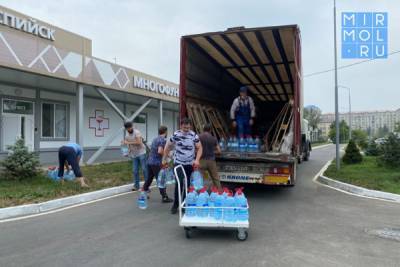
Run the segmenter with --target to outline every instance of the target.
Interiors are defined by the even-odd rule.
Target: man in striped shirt
[[[198,169],[200,164],[200,160],[202,153],[202,148],[199,137],[195,132],[191,130],[191,120],[187,118],[183,118],[181,122],[180,129],[173,134],[166,145],[165,150],[164,148],[163,165],[167,164],[166,163],[166,159],[171,149],[171,145],[175,145],[174,164],[175,166],[182,165],[184,169],[187,176],[187,184],[190,185],[190,177],[192,173],[194,168]],[[178,207],[179,203],[178,194],[178,189],[176,184],[175,187],[175,192],[174,203],[171,209],[171,214],[176,214]],[[178,177],[183,190],[184,188],[183,180],[184,176],[180,168],[178,172]],[[183,195],[182,202],[185,196]]]

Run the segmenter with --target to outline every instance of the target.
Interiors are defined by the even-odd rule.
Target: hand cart
[[[231,221],[225,220],[224,212],[225,213],[227,209],[235,209],[237,210],[246,209],[248,212],[249,206],[245,207],[190,207],[192,209],[196,212],[200,209],[214,209],[214,213],[218,209],[222,210],[222,214],[221,219],[216,219],[209,216],[205,217],[201,217],[197,216],[190,217],[185,213],[183,213],[183,209],[186,209],[186,200],[182,200],[182,194],[181,185],[178,176],[177,170],[180,169],[184,175],[184,180],[183,184],[186,197],[188,192],[187,177],[184,169],[182,165],[179,165],[174,168],[174,172],[176,181],[178,188],[179,212],[179,225],[185,229],[186,238],[191,238],[192,234],[192,230],[198,227],[207,228],[216,228],[237,229],[236,238],[241,241],[245,241],[248,236],[249,220]]]

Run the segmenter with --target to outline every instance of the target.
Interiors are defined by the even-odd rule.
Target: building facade
[[[359,112],[351,112],[351,129],[360,129],[366,131],[371,135],[375,134],[381,129],[386,128],[390,132],[394,131],[396,124],[400,122],[400,109],[393,111],[381,111]],[[321,121],[318,126],[322,132],[328,134],[330,125],[335,119],[335,113],[328,113],[321,116]],[[348,112],[339,114],[340,121],[344,120],[350,126],[350,117]]]
[[[95,162],[122,159],[119,152],[120,141],[123,137],[123,121],[133,120],[136,127],[142,132],[145,139],[150,142],[157,134],[159,124],[166,124],[171,132],[178,127],[178,111],[179,93],[177,84],[122,66],[92,56],[92,41],[86,38],[59,28],[2,6],[0,7],[0,159],[8,154],[7,147],[12,144],[19,138],[23,138],[29,149],[40,153],[41,162],[45,164],[54,163],[57,159],[57,149],[67,142],[76,142],[84,146],[84,161]]]

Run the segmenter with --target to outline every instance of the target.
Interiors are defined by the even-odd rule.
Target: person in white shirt
[[[139,167],[141,168],[145,181],[146,181],[148,177],[146,163],[146,149],[140,131],[134,128],[132,122],[126,122],[124,125],[127,134],[125,138],[121,143],[128,145],[129,149],[129,156],[132,160],[133,164],[133,180],[134,186],[132,191],[140,190],[140,186]]]

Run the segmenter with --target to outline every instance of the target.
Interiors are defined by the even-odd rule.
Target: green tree
[[[4,161],[0,163],[0,165],[4,167],[5,177],[11,179],[20,180],[28,178],[32,178],[37,176],[39,172],[39,165],[40,167],[39,159],[37,154],[33,152],[29,152],[27,148],[23,139],[18,139],[14,145],[8,147],[10,153]]]
[[[321,109],[316,106],[312,105],[311,105],[304,108],[304,113],[303,115],[306,120],[308,120],[310,128],[311,126],[313,130],[314,130],[318,128],[318,125],[321,121],[321,116],[322,112]]]
[[[363,131],[364,130],[355,129],[357,130],[352,130],[352,140],[363,150],[365,150],[368,146],[368,137],[367,132]]]
[[[400,133],[400,122],[398,122],[395,124],[394,131],[395,132]]]
[[[345,143],[348,141],[349,133],[349,127],[345,121],[343,119],[339,124],[339,143]],[[330,126],[330,130],[328,135],[329,137],[332,141],[334,144],[336,141],[336,129],[335,122],[333,122]]]
[[[343,157],[343,162],[347,164],[353,164],[358,163],[362,161],[362,156],[359,149],[356,144],[353,140],[350,140],[347,146],[345,151],[345,155]]]
[[[396,134],[392,133],[387,137],[387,139],[382,145],[381,144],[382,154],[379,159],[379,162],[391,167],[399,167],[400,165],[400,139]]]
[[[369,143],[367,148],[366,149],[365,154],[368,156],[379,156],[381,154],[381,150],[380,149],[375,142],[375,140],[371,140]]]

